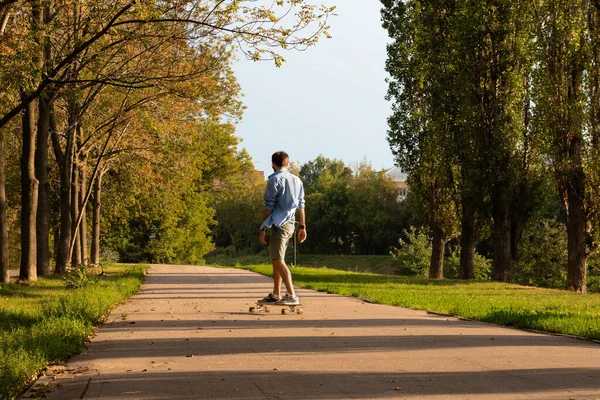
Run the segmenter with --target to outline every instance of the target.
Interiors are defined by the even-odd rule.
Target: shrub
[[[74,268],[64,277],[65,283],[65,287],[68,289],[76,289],[85,287],[96,282],[97,282],[96,277],[90,275],[88,272],[87,266],[83,265],[79,265],[78,267]]]
[[[420,276],[424,277],[428,276],[431,254],[432,250],[430,237],[421,229],[413,227],[404,231],[405,238],[399,239],[399,247],[394,249],[391,253],[393,258],[393,263],[392,268],[395,275],[412,276]]]
[[[565,225],[554,220],[542,220],[531,224],[524,233],[520,249],[518,262],[513,271],[513,282],[525,285],[531,285],[543,287],[564,288],[566,283],[567,249],[567,235]]]
[[[457,248],[451,252],[449,256],[445,258],[444,265],[444,278],[459,279],[461,275],[460,262],[460,248]],[[473,263],[475,279],[480,280],[487,280],[490,278],[491,266],[491,260],[487,259],[483,256],[475,252]]]

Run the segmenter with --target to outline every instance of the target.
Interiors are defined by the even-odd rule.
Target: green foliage
[[[343,181],[335,181],[326,186],[321,186],[320,191],[316,191],[306,196],[307,211],[306,218],[310,236],[308,240],[302,245],[303,251],[322,254],[348,254],[351,252],[352,238],[352,230],[349,224],[348,217],[350,198],[348,183]]]
[[[346,166],[341,160],[335,159],[329,159],[320,154],[315,160],[309,161],[301,166],[299,172],[299,176],[302,180],[304,185],[305,193],[309,195],[315,192],[321,192],[329,187],[332,183],[336,182],[342,184],[348,184],[352,177],[352,170]]]
[[[308,239],[301,247],[303,252],[322,254],[387,254],[396,241],[402,229],[407,226],[408,214],[404,205],[399,199],[398,190],[390,178],[382,171],[376,171],[366,162],[361,163],[353,174],[351,169],[345,166],[342,161],[328,159],[321,155],[316,159],[305,164],[300,169],[300,177],[305,184],[306,199]]]
[[[54,276],[40,279],[37,283],[27,286],[0,286],[0,399],[12,399],[16,397],[33,376],[50,363],[64,360],[70,355],[79,353],[84,347],[86,341],[93,332],[94,328],[109,310],[139,290],[144,272],[144,267],[109,266],[105,270],[107,274],[99,279],[96,284],[67,290],[61,277]]]
[[[67,275],[63,277],[65,284],[66,289],[77,289],[82,288],[97,282],[96,277],[89,274],[88,271],[88,267],[84,265],[80,265],[71,270]]]
[[[430,280],[423,278],[379,275],[356,273],[328,269],[302,268],[294,268],[294,283],[302,287],[332,293],[368,299],[376,303],[418,309],[520,328],[554,332],[600,340],[600,294],[581,295],[562,290],[527,288],[513,284],[488,282],[441,280]],[[244,268],[266,275],[272,274],[272,267],[264,265],[252,265]]]
[[[158,224],[158,220],[154,218],[155,225],[151,228],[152,232],[146,250],[151,255],[153,261],[161,263],[176,263],[197,264],[202,262],[204,255],[214,248],[210,238],[210,230],[209,225],[213,220],[214,210],[208,206],[208,201],[198,194],[186,198],[183,202],[185,208],[179,216],[178,220],[171,224]]]
[[[541,220],[531,224],[525,232],[521,245],[518,263],[513,273],[514,282],[521,284],[557,288],[564,288],[566,282],[567,248],[567,234],[565,225],[554,220]]]
[[[456,235],[457,214],[453,196],[456,191],[455,180],[459,173],[456,157],[458,153],[454,147],[461,126],[458,105],[459,96],[466,88],[458,88],[454,31],[456,20],[454,2],[440,1],[421,2],[408,1],[401,4],[384,0],[383,20],[393,42],[388,45],[388,58],[386,69],[389,74],[388,99],[393,101],[392,114],[389,119],[388,139],[397,164],[408,174],[410,191],[409,196],[411,207],[418,219],[431,228],[435,227],[443,233],[444,238],[450,238]]]
[[[229,162],[228,174],[221,174],[219,190],[215,193],[214,200],[216,226],[212,226],[212,233],[216,246],[225,247],[232,246],[236,254],[260,252],[262,247],[258,240],[258,234],[264,207],[263,196],[265,185],[264,177],[256,171],[245,150]]]
[[[382,11],[383,22],[392,40],[388,47],[386,69],[390,74],[388,97],[394,104],[389,121],[388,141],[398,164],[408,173],[414,211],[422,222],[449,238],[456,236],[459,219],[463,221],[464,237],[475,237],[480,223],[491,224],[498,245],[494,253],[502,270],[510,268],[510,257],[499,249],[510,249],[511,233],[518,242],[520,230],[531,214],[530,198],[534,189],[530,175],[539,161],[535,138],[528,125],[530,118],[529,77],[533,63],[532,56],[531,2],[461,1],[401,2],[382,0],[384,7]]]
[[[363,163],[359,167],[349,188],[348,218],[347,224],[353,235],[354,252],[358,254],[389,254],[390,249],[395,245],[399,235],[407,226],[408,213],[406,211],[404,203],[399,200],[399,192],[391,179],[382,171],[376,171],[369,165]]]
[[[458,247],[446,257],[444,261],[444,278],[457,279],[461,276],[460,261],[460,250]],[[473,261],[474,278],[478,280],[489,280],[491,275],[491,260],[487,259],[483,256],[477,253],[475,253]]]
[[[424,230],[412,227],[404,233],[404,237],[399,240],[399,246],[392,251],[393,263],[393,270],[396,275],[425,277],[428,276],[432,249],[431,240]]]
[[[349,186],[352,179],[352,171],[340,160],[326,158],[320,154],[316,159],[303,164],[299,170],[299,176],[303,182],[306,196],[306,221],[309,228],[309,239],[302,246],[303,251],[312,253],[329,254],[350,254],[352,242],[352,233],[348,223],[348,209],[350,200],[349,193]]]
[[[102,245],[118,252],[120,260],[126,262],[201,263],[205,255],[214,248],[213,239],[221,246],[236,245],[238,249],[256,245],[264,185],[262,178],[256,173],[247,152],[237,150],[238,140],[233,134],[233,126],[209,121],[195,120],[165,128],[164,134],[174,135],[172,148],[165,149],[154,158],[161,162],[148,163],[143,160],[133,160],[135,168],[122,168],[111,171],[104,191],[107,199],[104,203],[103,216],[106,227]]]

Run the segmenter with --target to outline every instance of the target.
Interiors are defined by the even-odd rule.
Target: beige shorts
[[[271,230],[270,247],[270,253],[271,259],[276,260],[284,260],[288,241],[293,236],[295,225],[293,220],[284,224],[282,228],[280,228],[274,225]]]

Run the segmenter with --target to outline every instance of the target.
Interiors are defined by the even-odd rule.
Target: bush
[[[68,289],[76,289],[85,287],[98,281],[97,280],[96,277],[89,274],[87,266],[83,265],[79,265],[78,267],[74,268],[63,278],[65,281],[65,287]]]
[[[399,247],[394,249],[391,253],[393,258],[393,263],[392,268],[395,275],[410,276],[419,276],[424,277],[428,276],[431,254],[432,250],[430,237],[421,229],[412,227],[404,232],[405,238],[399,239]]]
[[[100,259],[101,263],[106,263],[104,264],[112,263],[116,263],[120,262],[119,255],[118,251],[115,250],[107,246],[101,246]]]
[[[444,265],[444,277],[451,279],[459,279],[461,275],[460,262],[460,249],[458,248],[451,252],[449,256],[445,258]],[[489,280],[491,269],[491,260],[487,259],[483,256],[475,252],[473,263],[475,279],[480,280]]]
[[[518,284],[557,288],[564,288],[566,283],[567,259],[567,235],[565,225],[555,220],[542,220],[531,224],[524,233],[519,254],[519,260],[513,271],[513,281]]]

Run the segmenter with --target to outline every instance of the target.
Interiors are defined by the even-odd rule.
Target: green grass
[[[27,384],[47,365],[65,360],[68,356],[81,352],[95,328],[112,308],[139,290],[145,269],[144,266],[125,267],[121,266],[105,267],[106,276],[92,278],[89,285],[77,289],[67,290],[63,277],[57,276],[42,278],[32,285],[0,285],[0,399],[15,399]]]
[[[297,264],[307,267],[321,268],[325,267],[329,268],[355,272],[362,272],[391,275],[393,274],[392,266],[393,258],[388,255],[328,255],[306,254],[297,254]],[[236,257],[228,256],[223,254],[212,257],[207,257],[207,263],[223,266],[252,265],[265,264],[269,262],[269,257],[267,254],[261,255],[251,255]],[[288,249],[286,260],[291,265],[293,258],[293,253]]]
[[[429,311],[514,327],[579,336],[600,341],[600,294],[589,294],[583,295],[560,290],[535,288],[497,282],[449,280],[435,281],[422,278],[380,275],[348,272],[324,268],[294,267],[292,271],[295,284],[305,288],[368,299],[372,302]],[[267,265],[249,265],[239,267],[270,276],[273,270]]]

